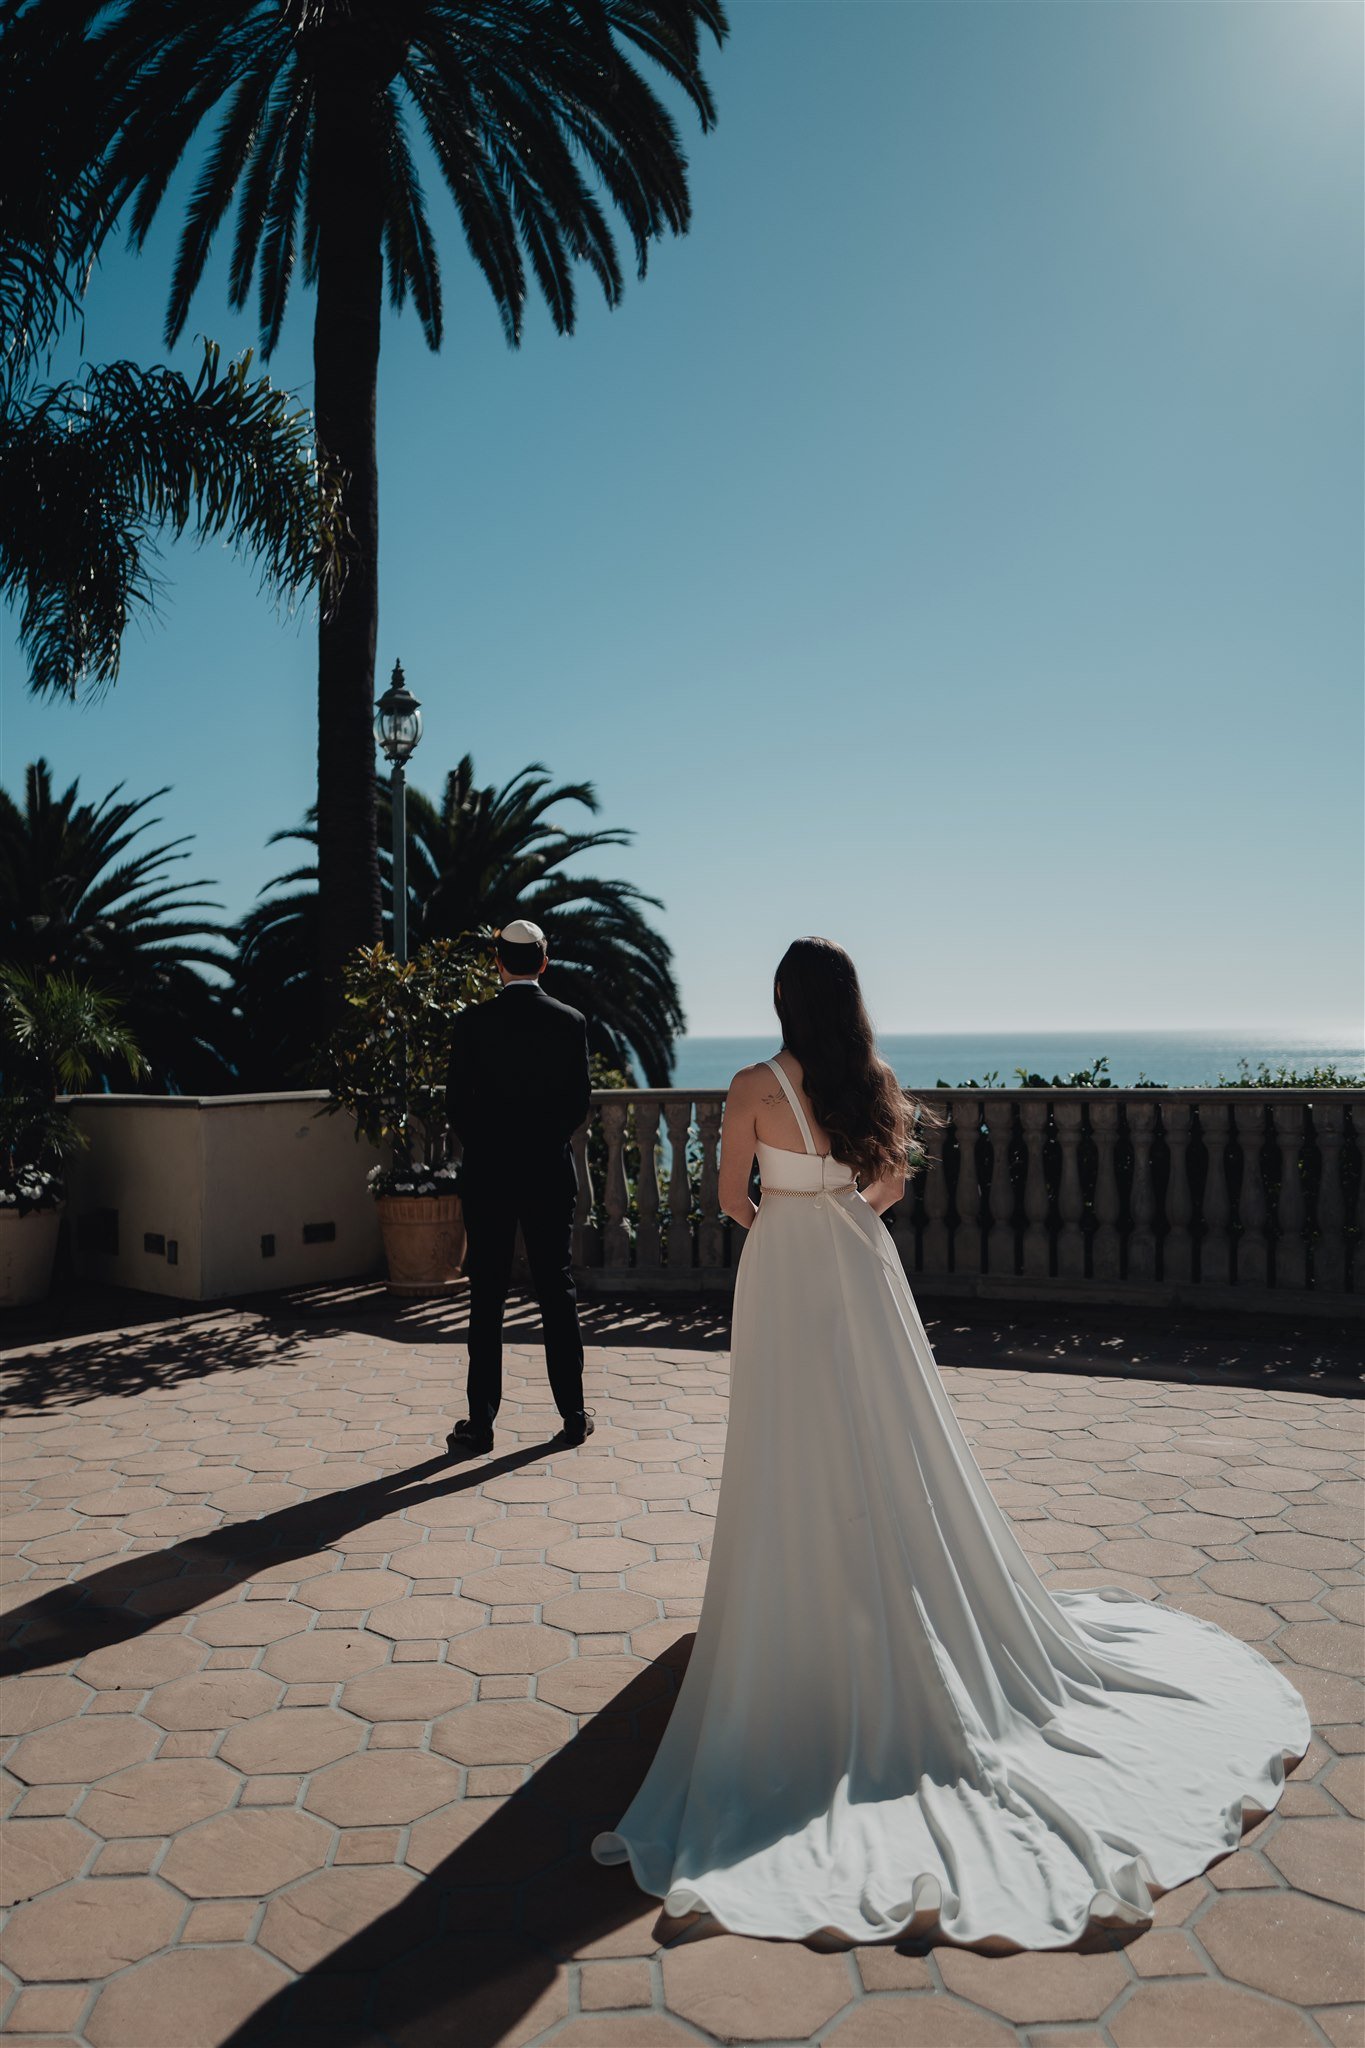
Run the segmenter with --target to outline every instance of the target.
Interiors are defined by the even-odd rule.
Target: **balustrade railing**
[[[927,1157],[887,1222],[907,1271],[926,1294],[1278,1307],[1317,1314],[1358,1314],[1365,1305],[1365,1254],[1361,1248],[1362,1157],[1365,1153],[1365,1095],[1344,1091],[1022,1089],[989,1093],[961,1090],[915,1091],[944,1121],[925,1133]],[[732,1285],[745,1234],[719,1212],[717,1174],[724,1091],[597,1091],[588,1124],[574,1138],[579,1181],[573,1255],[589,1290],[723,1290]]]

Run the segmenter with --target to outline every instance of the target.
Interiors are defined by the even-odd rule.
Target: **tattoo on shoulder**
[[[781,1090],[764,1095],[761,1099],[764,1106],[778,1107],[783,1105],[786,1099]]]

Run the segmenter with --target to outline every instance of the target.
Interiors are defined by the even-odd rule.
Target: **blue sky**
[[[819,930],[851,947],[884,1030],[1203,1027],[1358,1033],[1365,1000],[1362,881],[1362,12],[1353,4],[1163,4],[1163,0],[733,0],[731,41],[709,64],[722,118],[709,138],[690,127],[695,219],[610,315],[585,279],[578,333],[560,340],[541,315],[512,353],[440,189],[429,193],[445,259],[448,344],[432,357],[411,314],[386,318],[381,385],[381,684],[398,655],[427,715],[412,779],[431,790],[465,749],[498,782],[532,759],[599,787],[603,822],[634,828],[635,845],[601,861],[663,899],[692,1030],[765,1030],[771,965],[791,935]],[[297,820],[312,796],[315,732],[312,626],[280,620],[230,555],[182,546],[167,553],[162,621],[130,637],[117,690],[85,708],[30,700],[10,622],[0,622],[0,768],[10,789],[39,752],[88,795],[173,785],[157,807],[168,833],[196,833],[193,864],[234,914],[290,859],[266,835]],[[179,210],[175,192],[145,255],[111,251],[88,302],[87,354],[156,361]],[[308,398],[312,298],[297,293],[271,374]],[[191,325],[232,349],[254,341],[253,323],[229,315],[218,269],[195,302]]]

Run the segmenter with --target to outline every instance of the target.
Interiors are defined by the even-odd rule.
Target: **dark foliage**
[[[539,763],[529,766],[500,789],[475,787],[473,762],[466,756],[447,780],[439,805],[411,788],[408,794],[409,939],[448,938],[524,915],[546,930],[552,960],[543,985],[588,1016],[590,1047],[620,1067],[635,1061],[648,1085],[666,1085],[672,1073],[673,1039],[684,1027],[670,948],[645,915],[659,904],[628,882],[565,871],[566,864],[600,848],[625,844],[631,835],[618,829],[567,830],[548,816],[561,803],[575,803],[595,814],[598,800],[590,783],[555,786]],[[243,922],[238,991],[253,1074],[273,1074],[273,1087],[312,1081],[323,1022],[312,934],[317,913],[316,866],[310,861],[281,876]],[[316,829],[311,817],[303,827],[274,837],[315,847]],[[381,863],[386,922],[390,919],[391,861],[386,850]],[[385,847],[392,836],[386,792],[381,803]]]

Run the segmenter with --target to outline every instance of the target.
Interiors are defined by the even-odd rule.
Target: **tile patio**
[[[461,1313],[357,1292],[180,1314],[128,1297],[94,1306],[85,1329],[15,1341],[8,1357],[0,1605],[8,1637],[0,1689],[3,1902],[13,1908],[0,1943],[0,2030],[33,2048],[218,2048],[251,2042],[379,2048],[682,2048],[683,2043],[821,2043],[823,2048],[1365,2048],[1365,1794],[1362,1408],[1349,1387],[1350,1337],[1195,1331],[1110,1317],[930,1321],[952,1399],[1002,1503],[1049,1582],[1123,1584],[1212,1618],[1292,1669],[1318,1731],[1277,1812],[1221,1864],[1162,1900],[1152,1930],[1079,1953],[990,1957],[950,1949],[772,1944],[668,1924],[622,1872],[597,1870],[585,1845],[627,1802],[664,1724],[700,1604],[725,1433],[728,1360],[716,1311],[591,1308],[589,1392],[599,1427],[579,1451],[548,1451],[554,1418],[526,1315],[517,1319],[495,1454],[462,1466],[444,1461],[443,1433],[462,1408]]]

